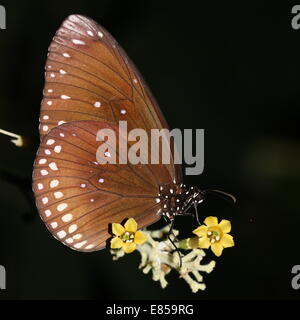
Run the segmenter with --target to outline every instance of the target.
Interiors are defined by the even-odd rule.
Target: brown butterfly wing
[[[55,127],[66,122],[88,120],[102,121],[116,125],[121,120],[126,120],[128,124],[128,130],[135,128],[144,128],[149,134],[151,129],[160,129],[168,127],[164,118],[150,91],[134,65],[116,41],[106,30],[91,19],[80,15],[71,15],[63,23],[57,32],[50,46],[46,66],[44,96],[41,107],[40,133],[42,137]],[[171,164],[166,166],[170,176],[169,180],[180,183],[182,179],[180,166],[174,164],[172,159]]]
[[[118,138],[118,127],[106,123],[93,121],[75,121],[54,128],[43,138],[35,160],[33,176],[33,188],[35,193],[37,206],[41,217],[54,237],[73,249],[81,251],[93,251],[102,249],[106,246],[106,242],[111,236],[109,232],[109,225],[114,222],[119,223],[130,217],[135,218],[138,223],[139,229],[151,224],[160,218],[160,204],[157,199],[158,191],[157,186],[165,181],[168,177],[168,170],[163,166],[159,180],[151,173],[158,165],[104,164],[98,164],[96,158],[97,148],[103,143],[95,140],[98,130],[105,128],[109,128],[115,131]],[[117,147],[120,142],[117,138]],[[118,148],[115,152],[119,155]]]

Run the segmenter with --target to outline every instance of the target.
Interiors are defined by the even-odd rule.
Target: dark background
[[[112,261],[108,250],[88,254],[78,253],[68,249],[52,238],[23,192],[30,192],[30,181],[35,150],[15,148],[6,137],[0,136],[1,155],[0,160],[0,263],[7,269],[7,291],[0,291],[0,298],[33,299],[83,299],[98,298],[145,299],[299,299],[300,292],[291,288],[292,267],[300,263],[299,240],[300,217],[299,212],[300,153],[299,134],[300,32],[291,28],[291,5],[248,1],[245,5],[213,2],[209,5],[194,1],[173,2],[161,1],[81,1],[9,1],[0,3],[7,8],[7,30],[0,30],[0,127],[24,135],[38,135],[38,118],[44,80],[44,67],[48,46],[57,28],[69,14],[80,13],[91,17],[108,29],[124,48],[143,74],[157,99],[172,128],[205,128],[205,171],[201,176],[187,177],[185,182],[202,188],[213,187],[228,191],[237,197],[239,203],[234,207],[216,199],[211,199],[199,210],[202,217],[212,214],[231,220],[236,247],[224,250],[213,273],[204,276],[207,290],[193,295],[186,283],[174,274],[168,275],[169,286],[164,290],[148,276],[138,270],[139,254],[135,253],[116,262]],[[188,232],[193,226],[191,218],[178,219],[177,225]],[[214,258],[210,252],[206,260]]]

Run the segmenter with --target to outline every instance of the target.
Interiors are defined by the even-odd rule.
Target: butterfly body
[[[193,187],[188,188],[183,184],[179,185],[168,185],[160,186],[159,193],[159,197],[161,205],[160,214],[167,217],[171,221],[175,219],[176,216],[182,215],[186,215],[188,210],[193,206],[196,206],[203,201],[206,193],[197,188]]]

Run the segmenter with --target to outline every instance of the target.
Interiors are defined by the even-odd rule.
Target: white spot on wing
[[[64,238],[66,236],[66,232],[62,230],[58,232],[57,235],[60,239]]]
[[[46,217],[52,216],[50,215],[52,214],[51,210],[47,209],[46,211],[45,209],[45,213]]]
[[[71,97],[66,95],[61,95],[61,99],[66,100],[71,99]]]
[[[55,146],[54,150],[56,153],[60,153],[62,148],[60,145],[56,145],[58,146]]]
[[[44,175],[42,176],[48,175],[48,171],[43,169],[43,170],[40,171],[41,175]]]
[[[61,203],[57,206],[57,210],[61,212],[61,211],[65,210],[68,206],[68,204],[66,203]]]
[[[96,101],[94,105],[96,108],[97,108],[101,107],[101,103],[102,102]]]
[[[85,240],[81,242],[74,245],[75,248],[79,249],[80,248],[88,242]]]
[[[76,39],[72,39],[72,41],[74,44],[81,45],[85,45],[85,42],[81,40]]]
[[[48,202],[48,197],[46,197],[42,198],[42,200],[43,204],[47,204]]]
[[[39,161],[39,164],[46,164],[47,160],[43,158],[44,159],[40,159]]]
[[[50,224],[53,229],[57,228],[58,224],[57,222],[53,222]]]
[[[37,187],[38,187],[39,190],[42,190],[44,187],[42,183],[38,183]]]
[[[70,55],[67,53],[63,53],[63,56],[67,58],[70,58]]]
[[[71,233],[72,233],[76,231],[77,229],[77,225],[75,224],[73,224],[69,227],[68,232]]]
[[[59,181],[57,180],[52,180],[50,183],[50,187],[53,188],[57,187],[59,185]]]
[[[54,197],[57,199],[59,199],[63,197],[64,196],[62,192],[58,191],[56,192],[54,192]]]
[[[48,139],[46,143],[47,145],[51,145],[55,143],[55,140],[51,139]]]
[[[69,213],[70,214],[67,214],[62,217],[62,221],[64,222],[68,222],[72,220],[73,216],[73,215]]]
[[[49,164],[49,168],[54,171],[57,171],[58,169],[58,168],[55,162],[52,162]]]

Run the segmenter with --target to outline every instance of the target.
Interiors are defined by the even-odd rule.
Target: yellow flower
[[[192,232],[199,237],[199,247],[207,249],[207,248],[211,247],[212,251],[216,256],[220,256],[222,254],[223,248],[231,247],[235,245],[232,236],[228,234],[231,230],[231,223],[227,220],[222,220],[219,224],[217,218],[211,216],[206,218],[204,222],[206,224],[200,226]]]
[[[117,223],[113,223],[112,226],[112,232],[115,236],[111,241],[111,248],[114,249],[118,249],[123,248],[124,252],[126,253],[130,253],[132,252],[136,249],[136,245],[143,244],[147,239],[147,238],[143,232],[139,231],[137,231],[137,224],[136,222],[132,217],[125,222],[124,227],[121,224]]]

